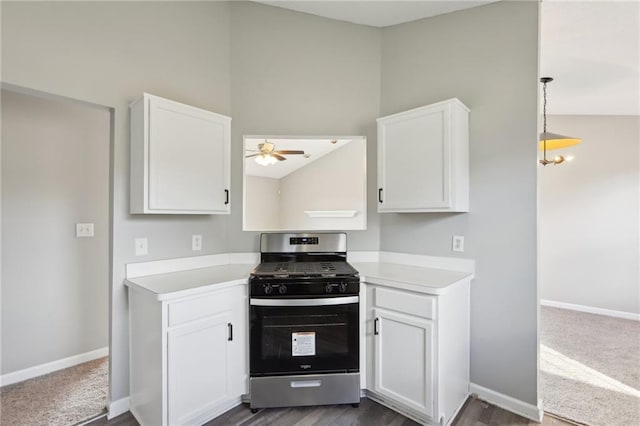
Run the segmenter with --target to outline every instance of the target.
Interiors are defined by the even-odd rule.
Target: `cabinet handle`
[[[224,204],[227,205],[229,204],[229,190],[227,189],[223,190],[225,191],[225,200]]]
[[[228,323],[228,341],[232,341],[233,339],[233,327],[232,323]]]
[[[383,203],[382,194],[383,188],[379,188],[378,191],[378,199],[379,203]]]
[[[379,335],[378,325],[379,319],[379,318],[375,318],[374,323],[374,335]]]

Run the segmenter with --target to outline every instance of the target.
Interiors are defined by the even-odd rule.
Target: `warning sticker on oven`
[[[296,333],[292,333],[292,356],[315,356],[316,352],[315,337],[316,332],[298,332]]]

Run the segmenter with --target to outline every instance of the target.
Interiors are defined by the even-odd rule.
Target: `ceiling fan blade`
[[[260,153],[255,153],[257,154],[246,155],[245,158],[248,158],[255,157],[263,154]]]
[[[274,152],[274,153],[288,155],[304,155],[305,153],[304,151],[300,150],[279,150]]]
[[[275,153],[271,153],[271,155],[275,158],[280,161],[282,161],[286,160],[286,158],[280,155]]]

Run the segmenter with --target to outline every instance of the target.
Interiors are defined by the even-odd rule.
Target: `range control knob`
[[[285,294],[287,290],[287,287],[283,284],[280,285],[278,290],[280,294]]]
[[[326,293],[332,293],[333,289],[333,287],[331,283],[327,283],[325,289]]]
[[[347,283],[343,282],[341,284],[340,282],[339,290],[341,293],[345,293],[347,289]]]
[[[271,284],[266,284],[264,287],[264,293],[268,295],[272,293],[273,292],[273,288]]]

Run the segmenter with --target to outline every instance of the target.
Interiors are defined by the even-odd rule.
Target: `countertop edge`
[[[214,282],[187,289],[174,291],[163,293],[158,293],[151,290],[128,279],[125,279],[125,285],[131,289],[141,292],[150,296],[155,300],[160,302],[174,300],[206,293],[216,290],[220,290],[235,286],[248,284],[248,275],[247,277],[231,280],[218,282]]]
[[[434,295],[442,295],[450,291],[454,287],[458,285],[459,283],[473,279],[473,274],[462,277],[448,284],[444,287],[434,287],[427,284],[422,284],[397,280],[364,275],[360,274],[360,278],[361,282],[366,284],[379,285],[387,287],[411,291],[419,293]]]

